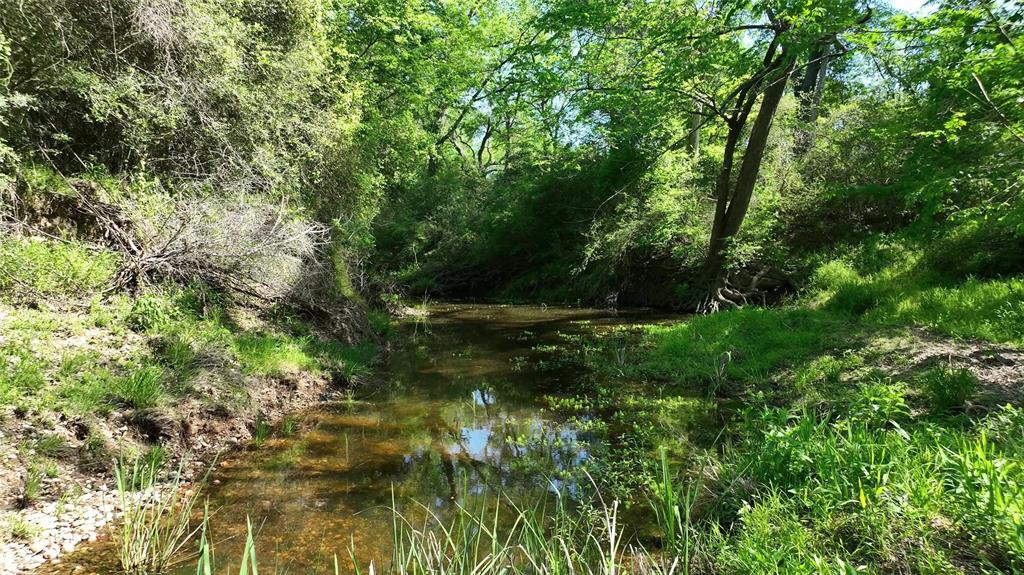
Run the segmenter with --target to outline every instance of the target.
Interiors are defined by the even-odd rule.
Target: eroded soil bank
[[[102,538],[103,527],[118,516],[113,467],[116,458],[144,457],[162,461],[165,469],[182,472],[185,482],[198,477],[216,456],[246,443],[261,424],[271,426],[285,415],[336,398],[352,383],[344,374],[318,370],[283,369],[273,373],[255,373],[216,345],[190,346],[195,367],[187,381],[188,388],[170,391],[155,405],[143,407],[106,399],[120,381],[109,374],[146,370],[123,364],[163,343],[163,336],[126,330],[119,325],[98,325],[85,314],[71,311],[59,317],[42,311],[31,317],[25,311],[0,306],[0,349],[23,348],[24,354],[0,357],[0,362],[11,378],[25,375],[24,362],[39,362],[34,374],[42,381],[35,396],[9,404],[0,420],[0,525],[4,530],[0,552],[0,574],[30,572],[46,562],[59,563],[77,544]],[[238,323],[249,322],[253,331],[262,329],[252,317],[237,316]],[[88,402],[89,409],[78,409],[78,403]]]

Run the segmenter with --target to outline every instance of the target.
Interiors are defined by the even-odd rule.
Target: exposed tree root
[[[755,273],[751,273],[741,270],[708,283],[708,289],[696,293],[688,307],[701,314],[708,314],[730,309],[738,309],[757,299],[767,299],[768,293],[793,289],[794,285],[785,273],[771,268],[765,268]]]
[[[748,295],[735,288],[727,280],[723,280],[714,285],[702,295],[698,297],[695,307],[696,313],[705,314],[715,313],[724,309],[738,309],[748,303]]]

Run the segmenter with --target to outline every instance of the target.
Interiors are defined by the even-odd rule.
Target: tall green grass
[[[84,298],[108,286],[117,268],[118,258],[112,251],[91,248],[74,241],[49,240],[0,236],[0,301],[20,302],[54,298]]]
[[[965,510],[968,520],[987,526],[989,531],[1006,548],[1012,566],[1017,573],[1024,571],[1024,468],[1020,459],[1010,456],[987,439],[986,433],[982,433],[978,439],[963,441],[958,450],[951,452],[949,476],[951,486],[964,496],[967,503]]]
[[[651,506],[662,537],[664,548],[670,553],[676,554],[681,575],[688,575],[695,546],[695,536],[692,516],[697,494],[700,486],[697,482],[688,483],[684,486],[677,486],[671,476],[667,450],[660,448],[661,480],[655,485],[655,493],[651,500]]]
[[[191,518],[200,494],[199,490],[185,491],[181,482],[181,468],[175,473],[171,482],[161,484],[157,482],[160,467],[155,459],[137,459],[131,462],[121,461],[115,467],[115,473],[120,505],[123,514],[120,528],[114,535],[121,567],[128,575],[151,575],[164,573],[179,560],[190,539],[200,532],[203,526],[193,526]]]
[[[163,382],[164,374],[162,369],[156,365],[147,365],[135,369],[125,376],[117,379],[111,393],[116,400],[136,409],[144,409],[157,406],[163,395]]]

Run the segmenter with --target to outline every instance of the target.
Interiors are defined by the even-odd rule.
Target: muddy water
[[[402,322],[394,351],[370,383],[350,399],[295,416],[295,431],[285,438],[279,431],[261,447],[229,457],[216,470],[208,493],[214,514],[211,524],[219,568],[238,565],[247,516],[253,522],[264,567],[291,573],[327,572],[336,553],[345,571],[350,568],[349,549],[363,562],[389,556],[393,501],[416,522],[431,514],[443,517],[457,505],[471,504],[470,498],[493,498],[496,493],[529,502],[556,491],[573,494],[578,469],[599,454],[597,438],[577,430],[571,421],[546,407],[545,396],[571,395],[582,378],[579,366],[562,361],[564,355],[555,348],[571,337],[622,324],[656,320],[650,316],[602,311],[518,306],[447,305],[434,307],[428,317]],[[194,572],[193,565],[184,565],[180,573]]]

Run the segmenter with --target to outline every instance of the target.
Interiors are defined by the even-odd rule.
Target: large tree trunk
[[[730,241],[739,231],[747,213],[760,170],[772,124],[780,102],[784,94],[793,66],[790,62],[781,66],[780,71],[766,80],[768,84],[762,95],[761,105],[751,130],[735,184],[731,185],[733,162],[732,158],[745,122],[735,122],[730,128],[726,145],[725,158],[716,188],[717,194],[716,212],[708,253],[703,272],[704,279],[709,288],[707,293],[698,304],[698,310],[704,312],[716,311],[723,305],[740,306],[744,296],[728,285],[726,269],[726,250]]]

